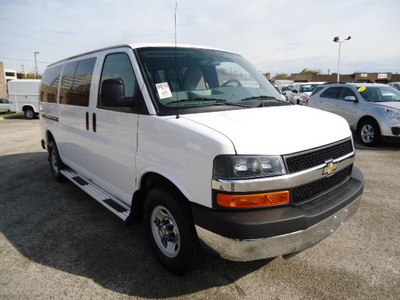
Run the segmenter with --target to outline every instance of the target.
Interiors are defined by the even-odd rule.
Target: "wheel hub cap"
[[[152,212],[151,223],[152,231],[154,239],[158,247],[165,256],[172,258],[178,255],[180,248],[180,237],[178,228],[175,220],[170,212],[166,208],[161,206],[157,206]]]
[[[373,141],[374,137],[374,130],[372,126],[367,124],[362,127],[361,133],[361,137],[364,143],[371,143]]]

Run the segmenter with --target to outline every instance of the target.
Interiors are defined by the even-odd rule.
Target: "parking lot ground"
[[[202,265],[193,272],[183,277],[174,276],[163,269],[152,255],[144,237],[142,226],[127,227],[117,218],[71,183],[59,183],[53,180],[50,174],[46,153],[40,146],[39,120],[16,119],[0,119],[0,299],[127,299],[131,298],[218,299],[400,299],[400,145],[388,144],[372,149],[358,146],[356,164],[363,170],[365,177],[365,190],[360,210],[343,227],[319,244],[287,261],[280,257],[267,261],[236,263],[207,255]]]

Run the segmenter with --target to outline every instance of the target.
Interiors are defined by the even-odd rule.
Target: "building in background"
[[[393,74],[389,72],[376,73],[372,73],[362,72],[364,73],[342,74],[340,76],[340,82],[366,82],[379,83],[400,82],[400,74],[398,73]],[[311,74],[307,74],[300,73],[296,74],[292,74],[289,76],[282,78],[278,78],[281,80],[291,80],[295,82],[337,82],[337,74],[334,73],[329,75],[325,74],[317,74],[319,75]]]
[[[7,87],[6,77],[5,76],[5,71],[4,66],[2,62],[0,62],[0,97],[9,99],[8,98]]]

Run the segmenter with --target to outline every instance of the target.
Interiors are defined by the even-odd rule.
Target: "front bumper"
[[[298,252],[306,249],[321,241],[335,231],[357,211],[360,203],[363,190],[364,180],[362,172],[354,167],[351,177],[346,183],[313,201],[304,205],[296,207],[287,206],[268,209],[260,211],[240,212],[220,212],[197,207],[192,208],[198,236],[204,245],[224,258],[235,261],[248,261],[269,258]]]

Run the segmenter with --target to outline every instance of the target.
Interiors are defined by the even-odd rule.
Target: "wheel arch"
[[[51,141],[53,141],[57,144],[55,139],[54,136],[54,134],[50,131],[52,130],[47,129],[46,132],[45,136],[46,138],[46,145],[48,150],[48,146]]]
[[[381,127],[377,119],[374,117],[370,115],[365,115],[363,116],[359,119],[357,123],[357,127],[356,130],[358,131],[360,129],[360,125],[365,121],[367,120],[371,120],[375,122],[378,126],[380,130]]]
[[[125,222],[129,225],[137,224],[141,223],[143,217],[144,207],[147,192],[152,188],[157,186],[161,186],[164,188],[174,192],[180,194],[187,204],[190,205],[190,201],[188,199],[187,193],[182,192],[182,189],[178,187],[180,185],[175,182],[163,174],[153,171],[149,171],[141,176],[138,183],[139,189],[135,192],[133,196],[131,208],[131,212],[129,216]]]
[[[33,112],[36,113],[35,109],[33,105],[26,104],[22,107],[22,111],[24,111],[24,112],[29,109],[32,109]]]

